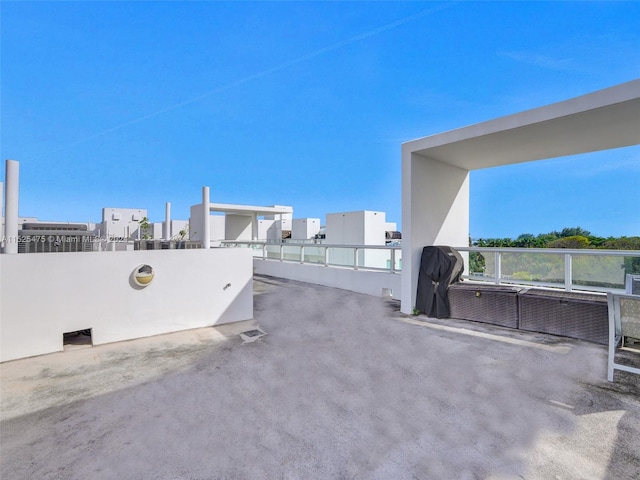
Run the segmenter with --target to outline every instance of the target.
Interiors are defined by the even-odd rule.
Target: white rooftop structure
[[[467,246],[469,234],[469,172],[473,170],[623,147],[640,144],[640,79],[629,82],[561,102],[407,142],[402,145],[403,274],[402,307],[403,313],[411,313],[415,300],[421,250],[426,245]]]
[[[293,213],[293,208],[289,206],[256,206],[233,204],[210,203],[210,188],[206,186],[202,188],[202,204],[192,206],[192,221],[194,214],[200,217],[200,221],[195,221],[196,228],[201,234],[202,246],[206,249],[210,248],[211,238],[210,239],[211,227],[211,212],[225,212],[225,239],[232,240],[240,240],[245,239],[252,240],[256,240],[258,236],[258,216],[269,215],[289,215]]]
[[[267,215],[289,214],[293,212],[293,208],[289,206],[275,206],[269,207],[232,204],[214,203],[210,203],[209,208],[209,212],[221,212],[235,214],[258,215],[256,216]]]

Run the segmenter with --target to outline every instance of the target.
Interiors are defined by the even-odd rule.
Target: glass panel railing
[[[304,250],[304,263],[320,264],[324,264],[325,258],[325,253],[326,247],[311,246],[305,245]]]
[[[355,250],[354,248],[346,247],[327,247],[328,251],[328,265],[339,266],[347,266],[352,267],[354,266]]]
[[[301,245],[282,245],[282,259],[286,261],[295,261],[300,262],[301,258]]]
[[[557,249],[522,249],[458,247],[465,260],[466,278],[478,281],[526,285],[538,285],[570,289],[603,291],[624,290],[626,274],[640,274],[640,251],[611,251]],[[402,272],[402,249],[366,246],[342,246],[311,243],[288,244],[253,242],[229,242],[222,242],[222,246],[246,248],[251,248],[254,258],[265,258],[271,260],[280,260],[332,266],[392,272]]]
[[[546,251],[542,249],[532,249],[528,252],[523,249],[492,249],[472,248],[459,247],[460,252],[468,252],[467,277],[471,280],[528,285],[538,285],[568,289],[601,291],[624,290],[626,274],[640,274],[640,252],[608,250],[600,251],[596,249],[583,250],[557,249]],[[499,276],[496,282],[496,271]]]
[[[315,243],[274,243],[233,241],[220,242],[222,247],[250,248],[254,258],[262,258],[273,260],[308,263],[319,265],[328,265],[375,270],[400,272],[402,268],[402,249],[398,247],[394,248],[358,246],[331,246]]]
[[[606,255],[586,255],[574,254],[572,257],[572,282],[574,286],[620,289],[625,289],[625,277],[626,271],[625,264],[628,264],[630,270],[633,269],[633,257],[629,257]]]
[[[482,253],[478,252],[469,252],[468,255],[467,274],[469,278],[475,277],[479,277],[484,275],[485,267],[485,257]]]
[[[395,249],[395,265],[394,269],[399,272],[402,271],[402,249]]]
[[[389,270],[391,267],[391,250],[387,249],[371,249],[362,247],[358,249],[358,262],[357,264],[358,268]]]
[[[267,244],[266,246],[265,244],[266,254],[266,258],[271,259],[280,259],[280,245],[278,244],[272,244],[274,245]]]
[[[563,254],[553,253],[541,253],[501,252],[501,272],[500,281],[510,283],[533,282],[563,286],[565,282],[565,260]]]
[[[469,279],[484,281],[495,281],[495,275],[496,269],[495,256],[493,252],[475,252],[469,252],[468,269]]]

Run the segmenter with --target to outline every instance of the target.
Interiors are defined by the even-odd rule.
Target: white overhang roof
[[[232,204],[210,203],[209,208],[210,212],[222,212],[235,214],[254,215],[252,214],[261,215],[268,215],[292,213],[294,208],[286,206],[265,207],[259,206],[240,205]]]
[[[616,148],[640,144],[640,79],[629,82],[557,103],[407,142],[403,144],[403,150],[462,168],[471,170]]]

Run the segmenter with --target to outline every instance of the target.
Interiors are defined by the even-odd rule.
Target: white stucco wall
[[[403,231],[402,258],[403,262],[402,313],[412,313],[415,302],[420,262],[423,246],[442,245],[455,247],[468,245],[469,229],[469,171],[464,169],[415,154],[403,145],[402,173]]]
[[[139,221],[143,218],[147,216],[147,209],[116,208],[106,207],[102,209],[102,222],[104,230],[101,232],[101,236],[114,237],[124,237],[137,238],[137,233],[139,226]]]
[[[292,214],[279,214],[277,215],[265,215],[262,219],[258,220],[258,240],[264,240],[281,241],[283,238],[283,231],[292,231]]]
[[[189,234],[189,220],[171,220],[171,236],[175,238],[180,236],[180,232],[183,230],[187,232],[185,239],[190,239]]]
[[[384,289],[390,289],[394,298],[401,298],[401,275],[382,272],[377,272],[328,267],[318,265],[302,264],[291,262],[282,262],[271,260],[254,259],[255,273],[294,280],[337,288],[374,296],[382,296]]]
[[[202,226],[202,204],[190,206],[190,218],[188,222],[189,226],[189,240],[202,241],[203,237]],[[211,214],[209,220],[210,240],[225,240],[225,216],[221,215]]]
[[[291,214],[283,214],[281,219],[276,219],[277,224],[278,222],[280,232],[285,231],[291,231],[292,229],[292,221]],[[282,233],[279,234],[282,235]]]
[[[164,222],[154,222],[152,225],[151,234],[151,238],[153,239],[160,240],[164,239]]]
[[[313,239],[315,235],[319,233],[320,229],[320,218],[303,218],[301,219],[292,219],[292,239],[301,240]]]
[[[225,230],[226,226],[226,222],[225,215],[220,215],[210,214],[210,240],[222,240],[226,238],[226,234]]]
[[[198,249],[149,251],[0,255],[0,362],[63,350],[63,333],[91,328],[94,345],[249,319],[253,317],[252,274],[252,258],[250,249]],[[153,282],[145,288],[136,287],[131,278],[132,271],[140,264],[150,264],[156,273]]]
[[[367,211],[357,211],[353,212],[326,214],[326,243],[336,245],[373,245],[384,246],[386,242],[385,234],[387,225],[385,212]],[[371,250],[361,250],[359,254],[358,264],[364,266],[386,268],[389,257],[387,252]],[[350,253],[337,251],[333,258],[340,263],[349,263]],[[339,258],[342,254],[343,259]]]
[[[354,212],[332,213],[326,215],[326,242],[330,244],[355,245],[385,245],[385,234],[386,216],[384,212],[368,211],[356,211]]]
[[[293,213],[292,213],[264,214],[264,219],[269,220],[279,220],[283,221],[285,226],[290,226],[293,218]],[[272,208],[285,208],[292,209],[292,206],[277,205],[273,205]]]
[[[266,240],[270,238],[270,234],[273,229],[274,225],[276,221],[271,219],[259,219],[258,222],[258,234],[257,239],[262,241]]]
[[[253,217],[248,215],[226,214],[225,217],[225,239],[238,241],[245,240],[252,240],[253,224]]]

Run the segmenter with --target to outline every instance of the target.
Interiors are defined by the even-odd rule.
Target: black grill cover
[[[460,281],[464,266],[462,257],[455,249],[445,246],[428,246],[423,248],[417,288],[416,309],[430,317],[441,318],[449,318],[450,310],[447,292],[450,284]]]

